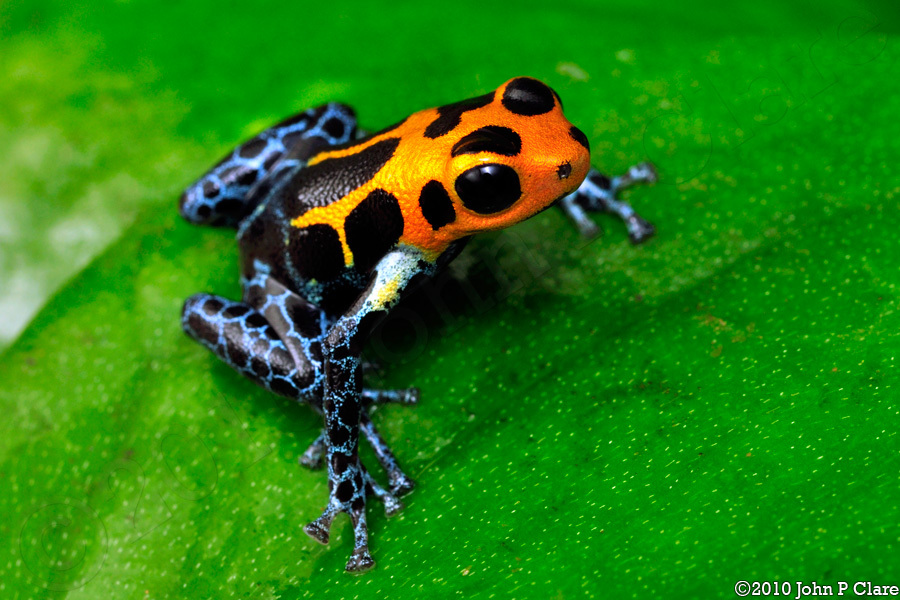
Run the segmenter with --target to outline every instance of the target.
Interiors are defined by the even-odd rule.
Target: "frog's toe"
[[[368,550],[368,547],[365,546],[360,548],[355,549],[347,563],[345,569],[348,572],[356,574],[362,573],[369,570],[375,566],[375,562],[372,558]]]
[[[366,483],[366,490],[367,496],[374,496],[383,502],[386,516],[391,517],[398,513],[404,508],[403,504],[392,491],[385,490],[381,485],[377,483],[373,477],[366,471],[364,475]]]
[[[381,364],[375,361],[361,360],[361,367],[364,375],[376,373],[382,370]]]
[[[414,405],[418,404],[420,397],[420,390],[415,387],[400,390],[403,392],[402,397],[401,403],[409,405]]]
[[[331,510],[330,505],[321,516],[304,527],[304,532],[316,541],[324,545],[328,544],[330,537],[330,528],[336,511]]]
[[[658,173],[654,165],[649,162],[643,162],[633,166],[629,170],[629,175],[636,181],[642,181],[648,183],[654,183],[658,181]]]
[[[632,244],[639,244],[653,236],[656,231],[655,227],[650,223],[636,214],[628,218],[626,222],[629,238]]]
[[[405,388],[407,389],[385,390],[380,390],[364,389],[361,396],[370,404],[376,405],[393,403],[407,405],[415,405],[419,402],[420,392],[418,388]]]
[[[317,439],[311,443],[311,444],[299,459],[299,463],[303,466],[312,470],[316,470],[321,469],[324,465],[324,460],[326,445],[325,433],[323,429]]]
[[[390,489],[391,493],[398,497],[402,497],[412,492],[415,487],[415,482],[404,473],[398,469],[389,473],[390,485]]]

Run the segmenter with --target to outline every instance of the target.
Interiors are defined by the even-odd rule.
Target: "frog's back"
[[[338,215],[342,211],[338,206],[357,190],[372,180],[392,157],[400,139],[380,133],[340,146],[327,146],[273,183],[260,207],[241,224],[238,234],[242,257],[242,275],[248,279],[263,269],[294,291],[335,314],[341,312],[365,286],[365,273],[371,265],[347,259],[342,245],[347,244],[344,219],[298,227],[296,222],[314,208]],[[402,219],[393,226],[402,228]],[[341,155],[330,156],[337,150]]]

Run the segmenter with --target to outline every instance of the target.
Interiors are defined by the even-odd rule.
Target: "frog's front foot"
[[[560,208],[574,223],[584,237],[591,238],[600,234],[601,230],[588,216],[588,212],[603,212],[615,214],[626,224],[630,241],[634,244],[640,243],[653,236],[656,228],[641,216],[627,203],[617,198],[618,192],[638,183],[655,183],[658,179],[657,172],[651,163],[645,162],[630,167],[625,174],[610,178],[593,169],[589,171],[588,175],[576,191],[563,198],[559,203]]]

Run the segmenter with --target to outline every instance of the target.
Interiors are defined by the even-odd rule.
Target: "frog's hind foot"
[[[299,341],[280,334],[277,328],[270,324],[265,315],[246,303],[232,301],[222,297],[208,294],[196,294],[185,301],[182,312],[182,327],[188,335],[209,349],[224,362],[253,381],[275,393],[290,398],[302,398],[315,384],[315,373],[306,357],[302,357],[305,362],[296,362],[291,352],[291,345],[299,346]]]
[[[601,229],[588,217],[587,212],[602,212],[614,214],[625,222],[630,240],[633,244],[641,243],[654,235],[655,227],[641,216],[626,202],[617,199],[618,192],[639,183],[655,183],[658,179],[658,174],[651,163],[645,162],[630,167],[625,174],[610,178],[592,168],[577,190],[560,201],[559,206],[563,211],[575,224],[584,237],[591,238],[601,234]]]

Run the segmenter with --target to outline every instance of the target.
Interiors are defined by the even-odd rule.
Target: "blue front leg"
[[[323,405],[325,416],[325,456],[329,479],[329,503],[319,518],[305,527],[306,533],[321,543],[328,543],[331,524],[336,515],[343,511],[350,516],[354,529],[354,550],[346,566],[347,571],[360,572],[375,566],[368,548],[368,531],[366,521],[366,495],[371,493],[384,500],[388,515],[400,509],[395,495],[379,487],[359,460],[358,449],[361,422],[365,426],[367,435],[373,442],[380,459],[393,474],[392,483],[400,492],[411,489],[411,482],[397,479],[396,463],[369,421],[364,409],[366,399],[362,393],[361,351],[370,331],[398,300],[402,292],[416,275],[430,273],[430,266],[418,251],[403,247],[388,254],[376,265],[372,283],[349,311],[338,320],[328,333],[323,348],[325,367],[325,391]]]
[[[602,230],[588,217],[587,212],[602,212],[615,214],[625,222],[631,242],[635,244],[642,242],[651,237],[655,232],[655,227],[643,218],[627,203],[617,198],[618,192],[637,183],[652,183],[658,180],[657,174],[652,164],[646,162],[630,167],[625,175],[609,178],[593,168],[576,191],[560,200],[558,205],[562,210],[575,224],[583,236],[590,238],[597,236]]]

